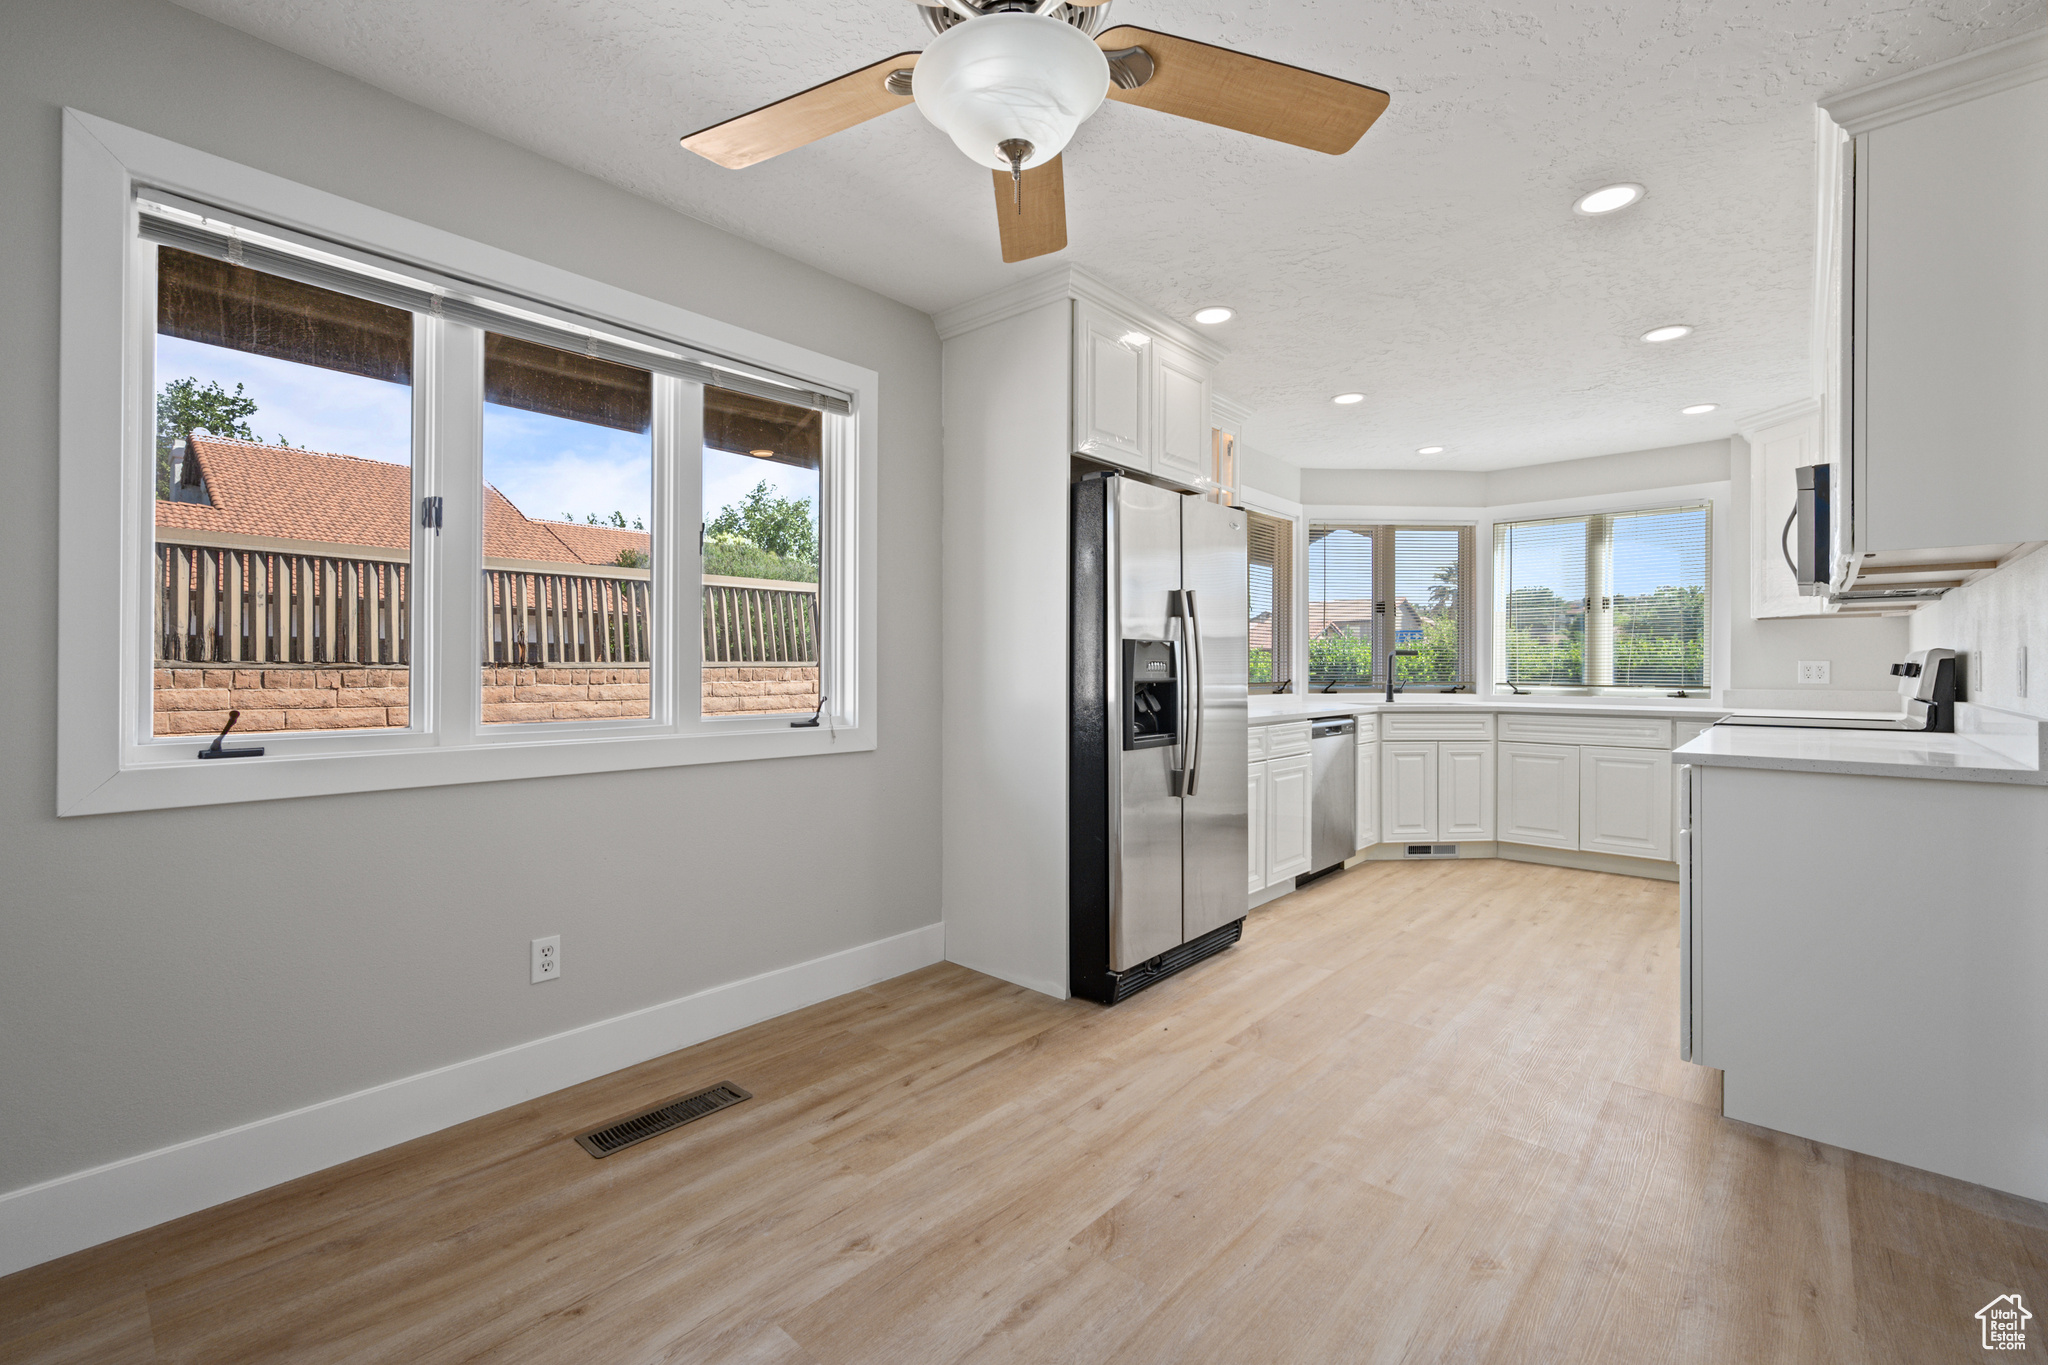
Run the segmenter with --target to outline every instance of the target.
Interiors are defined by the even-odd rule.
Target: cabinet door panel
[[[1268,885],[1311,871],[1311,817],[1312,761],[1308,755],[1269,760],[1267,794],[1267,863]]]
[[[1580,754],[1577,746],[1543,744],[1507,743],[1500,745],[1497,815],[1499,840],[1577,850],[1580,842]]]
[[[1149,424],[1146,348],[1126,345],[1121,338],[1133,329],[1116,316],[1091,304],[1075,303],[1073,450],[1099,459],[1141,469],[1151,468],[1145,447]]]
[[[1432,842],[1437,838],[1438,798],[1437,744],[1429,743],[1384,743],[1380,745],[1381,815],[1382,840],[1389,843]]]
[[[1168,344],[1155,342],[1153,472],[1194,485],[1209,477],[1212,446],[1207,369],[1200,361]]]
[[[1489,841],[1494,838],[1495,766],[1495,746],[1491,743],[1444,743],[1438,744],[1439,790],[1438,837],[1445,841]]]
[[[1668,861],[1672,855],[1672,798],[1671,755],[1659,751],[1587,747],[1580,749],[1580,846],[1583,850]]]
[[[1249,764],[1248,793],[1248,893],[1256,893],[1268,885],[1266,837],[1268,771],[1264,761]]]
[[[1378,745],[1371,743],[1359,743],[1357,747],[1355,808],[1356,814],[1355,843],[1362,850],[1380,842],[1380,827],[1378,815],[1379,780]]]

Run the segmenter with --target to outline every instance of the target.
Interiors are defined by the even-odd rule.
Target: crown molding
[[[1215,366],[1228,353],[1216,344],[1119,291],[1077,266],[1064,266],[931,315],[942,342],[1062,299],[1077,299],[1099,304],[1147,328],[1151,333]]]
[[[1755,445],[1755,436],[1773,427],[1820,414],[1820,401],[1815,398],[1803,398],[1746,416],[1737,423],[1737,432],[1747,442]]]
[[[1222,395],[1211,393],[1211,407],[1214,424],[1235,434],[1241,447],[1245,445],[1245,424],[1250,420],[1251,412],[1242,405]]]
[[[2042,29],[1951,59],[1867,85],[1818,102],[1835,120],[1855,136],[2048,77],[2048,29]]]

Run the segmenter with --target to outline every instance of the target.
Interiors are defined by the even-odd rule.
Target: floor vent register
[[[753,1097],[751,1093],[728,1081],[666,1102],[577,1136],[574,1140],[595,1158],[601,1158],[672,1130]]]

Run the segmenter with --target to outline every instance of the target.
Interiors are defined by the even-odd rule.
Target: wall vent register
[[[595,1158],[602,1158],[753,1097],[751,1093],[729,1082],[723,1083],[667,1101],[654,1107],[612,1122],[577,1136],[574,1141]]]

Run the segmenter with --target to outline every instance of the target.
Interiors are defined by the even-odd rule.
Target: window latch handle
[[[443,498],[437,495],[423,498],[421,502],[421,512],[420,525],[424,528],[431,528],[439,535],[443,522]]]

